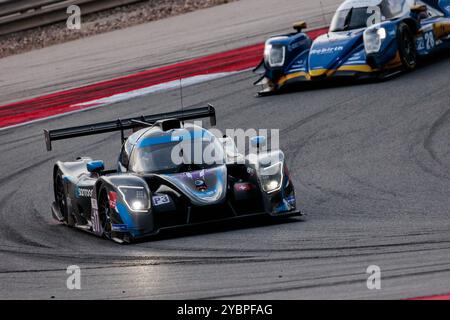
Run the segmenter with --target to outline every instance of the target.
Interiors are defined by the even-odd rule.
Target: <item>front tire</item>
[[[109,204],[109,200],[108,196],[107,191],[106,189],[102,189],[100,192],[99,201],[99,216],[104,236],[109,239],[112,239],[112,230],[111,215],[112,211]]]
[[[58,208],[60,213],[62,216],[65,223],[70,226],[74,226],[75,224],[73,216],[69,212],[67,201],[67,196],[64,185],[62,171],[58,170],[55,176],[54,185],[54,190],[55,202]]]
[[[58,172],[55,178],[54,184],[54,188],[55,202],[58,208],[60,213],[63,217],[65,222],[67,222],[67,207],[66,196],[62,177],[60,172]]]
[[[398,46],[400,58],[403,68],[407,71],[411,71],[415,69],[417,65],[417,52],[413,34],[410,27],[407,24],[403,23],[398,26],[397,35]]]

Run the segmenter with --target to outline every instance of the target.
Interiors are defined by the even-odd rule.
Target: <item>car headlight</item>
[[[283,178],[283,165],[282,161],[267,167],[260,168],[260,177],[263,190],[268,193],[272,193],[281,189],[282,182]]]
[[[382,42],[386,37],[386,29],[384,28],[370,28],[364,31],[364,43],[366,54],[376,53],[379,52],[380,48],[381,48]]]
[[[144,187],[130,186],[120,186],[118,188],[129,209],[136,212],[147,212],[150,208],[150,202],[147,191]]]
[[[285,61],[286,52],[286,48],[283,46],[278,45],[266,44],[264,53],[265,59],[265,60],[271,68],[272,67],[280,67],[284,65]]]

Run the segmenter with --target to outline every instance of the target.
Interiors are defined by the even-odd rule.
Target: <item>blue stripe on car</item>
[[[129,212],[128,211],[127,207],[123,204],[119,202],[116,205],[116,207],[121,219],[128,228],[128,231],[134,236],[140,235],[139,234],[136,229],[135,225]]]

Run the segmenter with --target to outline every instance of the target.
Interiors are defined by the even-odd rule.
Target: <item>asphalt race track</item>
[[[147,299],[198,298],[300,299],[319,298],[398,299],[450,292],[450,77],[450,59],[436,59],[435,63],[423,66],[415,72],[383,82],[300,91],[264,98],[255,98],[256,89],[251,86],[256,77],[248,72],[185,88],[185,103],[191,106],[216,105],[219,128],[280,128],[282,147],[287,155],[301,207],[308,215],[305,219],[293,219],[278,223],[253,220],[172,232],[152,241],[123,246],[56,224],[49,213],[52,196],[51,172],[54,161],[84,156],[107,160],[108,166],[113,166],[120,148],[119,133],[55,143],[53,153],[46,153],[42,130],[116,119],[120,117],[179,109],[179,94],[177,90],[160,93],[122,103],[0,132],[1,171],[0,176],[0,298],[70,298],[143,298]],[[70,264],[82,267],[82,290],[69,291],[66,287],[66,269]],[[366,268],[377,264],[382,270],[382,289],[373,291],[368,290]]]

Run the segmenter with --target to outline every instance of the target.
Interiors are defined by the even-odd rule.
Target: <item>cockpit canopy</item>
[[[369,27],[374,24],[393,19],[403,16],[409,13],[412,5],[414,5],[414,0],[348,0],[341,5],[336,12],[331,23],[330,32],[334,32],[347,31]]]
[[[223,147],[219,140],[210,132],[200,127],[187,124],[184,128],[170,131],[169,133],[165,132],[156,132],[146,135],[139,140],[134,147],[130,158],[129,169],[133,172],[144,174],[147,173],[169,173],[186,172],[211,168],[225,163],[225,155]]]

